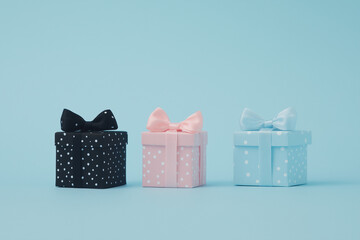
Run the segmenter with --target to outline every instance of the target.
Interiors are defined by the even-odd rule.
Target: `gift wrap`
[[[271,186],[289,186],[305,184],[307,180],[307,145],[311,143],[311,131],[273,131],[268,129],[264,129],[259,131],[242,131],[234,134],[234,181],[236,185]]]
[[[173,124],[169,122],[166,115],[163,111],[164,110],[157,108],[149,119],[153,124],[148,124],[148,128],[151,132],[143,132],[142,137],[143,153],[142,157],[143,161],[143,179],[142,183],[144,187],[174,187],[191,188],[206,184],[206,156],[207,132],[202,131],[198,128],[193,129],[192,122],[194,119],[180,123]],[[154,125],[158,125],[163,121],[164,127],[154,127]],[[199,113],[194,117],[200,119],[202,124],[202,119]]]
[[[295,130],[297,115],[294,108],[290,107],[280,112],[272,119],[267,121],[250,109],[245,108],[240,119],[240,126],[243,131],[234,133],[234,181],[236,185],[269,186],[289,186],[305,184],[307,180],[307,145],[311,143],[311,131],[299,131]]]
[[[104,119],[100,120],[99,124],[93,123],[88,123],[84,132],[79,131],[75,132],[59,132],[55,133],[56,158],[56,186],[61,187],[86,188],[108,188],[126,184],[126,145],[128,141],[127,132],[121,131],[100,131],[94,129],[102,129],[101,125],[108,120]],[[79,119],[66,119],[75,125],[78,125]],[[103,115],[107,114],[113,117],[111,111],[108,110],[103,112]],[[117,128],[116,122],[107,128]],[[64,126],[63,129],[67,130]]]

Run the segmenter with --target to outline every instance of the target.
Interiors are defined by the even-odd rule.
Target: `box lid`
[[[234,146],[259,146],[259,134],[272,134],[272,146],[293,146],[311,144],[312,140],[311,135],[311,131],[258,131],[240,131],[234,133]]]
[[[164,146],[166,143],[166,135],[168,134],[172,134],[176,133],[178,136],[178,146],[200,146],[202,140],[206,146],[207,142],[207,132],[203,131],[201,132],[192,134],[188,133],[178,132],[143,132],[142,135],[142,144],[145,145],[153,145]]]
[[[92,132],[55,132],[55,145],[61,147],[72,147],[75,145],[80,146],[84,148],[88,147],[93,148],[99,147],[103,147],[120,146],[128,143],[128,139],[127,132],[123,131],[96,131]]]

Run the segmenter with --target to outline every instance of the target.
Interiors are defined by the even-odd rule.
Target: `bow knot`
[[[203,120],[201,112],[199,111],[195,113],[190,116],[185,120],[179,123],[171,123],[166,113],[163,109],[159,108],[156,108],[151,114],[148,120],[147,127],[146,127],[149,131],[154,132],[178,131],[180,132],[193,133],[200,132],[202,128],[203,122]]]
[[[260,116],[254,112],[247,108],[245,108],[241,116],[240,121],[240,127],[244,130],[258,130],[262,128],[273,128],[279,130],[287,131],[290,130],[294,130],[296,125],[296,119],[297,117],[296,112],[293,108],[289,107],[280,112],[276,117],[271,120],[266,121]]]
[[[66,132],[71,132],[82,131],[80,132],[92,131],[113,130],[118,128],[117,123],[113,114],[110,110],[105,110],[98,115],[93,121],[85,121],[82,117],[75,113],[67,109],[64,109],[61,118],[61,129]]]
[[[272,128],[273,126],[273,120],[268,120],[270,121],[265,121],[263,125],[264,128]]]
[[[176,130],[177,131],[179,129],[180,123],[170,123],[169,126],[169,130]]]

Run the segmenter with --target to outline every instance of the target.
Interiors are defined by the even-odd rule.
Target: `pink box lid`
[[[192,134],[189,133],[177,132],[178,136],[178,146],[199,146],[201,145],[202,137],[203,139],[205,144],[207,144],[207,134],[206,130],[201,132]],[[143,132],[142,135],[142,144],[145,145],[157,145],[164,146],[166,142],[166,134],[170,133],[174,134],[176,132]]]

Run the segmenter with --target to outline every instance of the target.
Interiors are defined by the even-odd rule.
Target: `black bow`
[[[118,128],[117,123],[113,114],[110,110],[105,110],[98,115],[94,120],[89,122],[85,121],[82,117],[75,113],[67,109],[64,109],[61,118],[61,129],[66,132],[74,132],[79,131],[83,132],[88,131],[98,131],[116,129]]]

